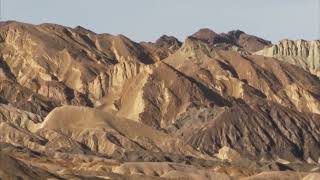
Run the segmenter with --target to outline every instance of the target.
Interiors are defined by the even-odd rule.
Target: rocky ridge
[[[237,30],[231,31],[227,33],[223,33],[219,34],[207,28],[203,28],[198,31],[191,36],[192,37],[210,44],[211,45],[225,49],[231,49],[242,50],[250,52],[255,52],[264,48],[267,47],[271,46],[272,44],[271,42],[255,36],[247,34],[241,30]]]

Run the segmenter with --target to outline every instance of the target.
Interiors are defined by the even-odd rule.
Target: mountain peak
[[[76,31],[80,33],[89,34],[96,34],[96,33],[92,31],[81,26],[77,26],[73,29]]]
[[[206,42],[211,43],[211,42],[216,36],[220,36],[217,33],[212,30],[208,28],[202,28],[192,35],[191,36],[198,39]]]
[[[247,34],[244,32],[240,30],[234,30],[227,33],[222,33],[218,34],[215,32],[207,28],[203,28],[198,31],[191,36],[195,38],[203,41],[211,45],[218,45],[225,44],[221,46],[224,47],[233,46],[237,46],[245,50],[250,52],[254,52],[262,49],[266,46],[270,46],[271,42],[255,36]]]
[[[155,44],[162,47],[178,46],[180,47],[182,43],[176,38],[173,36],[163,35],[158,39],[156,40]]]
[[[193,36],[199,36],[203,35],[210,36],[218,34],[211,29],[209,28],[202,28],[200,29],[195,33],[194,34]]]
[[[239,38],[241,36],[239,35],[246,34],[244,31],[238,30],[233,30],[227,33],[230,37],[231,36],[235,38]]]

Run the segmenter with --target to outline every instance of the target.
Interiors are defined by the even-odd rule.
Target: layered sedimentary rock
[[[315,41],[295,40],[297,41],[289,40],[283,40],[278,43],[272,46],[273,47],[266,48],[260,51],[256,52],[256,54],[271,57],[273,57],[286,62],[292,64],[299,66],[313,74],[319,77],[320,75],[319,71],[320,63],[320,41]]]

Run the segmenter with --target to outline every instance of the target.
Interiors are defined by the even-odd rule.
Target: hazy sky
[[[277,41],[285,38],[294,39],[319,39],[320,35],[319,25],[320,21],[320,0],[2,0],[2,20],[14,20],[38,24],[46,22],[61,24],[73,27],[80,25],[99,33],[123,34],[136,41],[153,41],[163,34],[173,35],[182,40],[188,35],[192,34],[200,28],[207,27],[212,29],[217,32],[226,32],[235,29],[240,29],[248,33],[256,35],[273,41]]]

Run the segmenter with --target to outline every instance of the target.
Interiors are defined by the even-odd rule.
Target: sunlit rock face
[[[299,66],[313,74],[319,77],[320,75],[319,71],[320,65],[320,41],[312,41],[298,40],[294,41],[290,40],[284,40],[271,47],[263,49],[263,50],[256,52],[256,54],[270,57],[274,57],[285,62]]]

